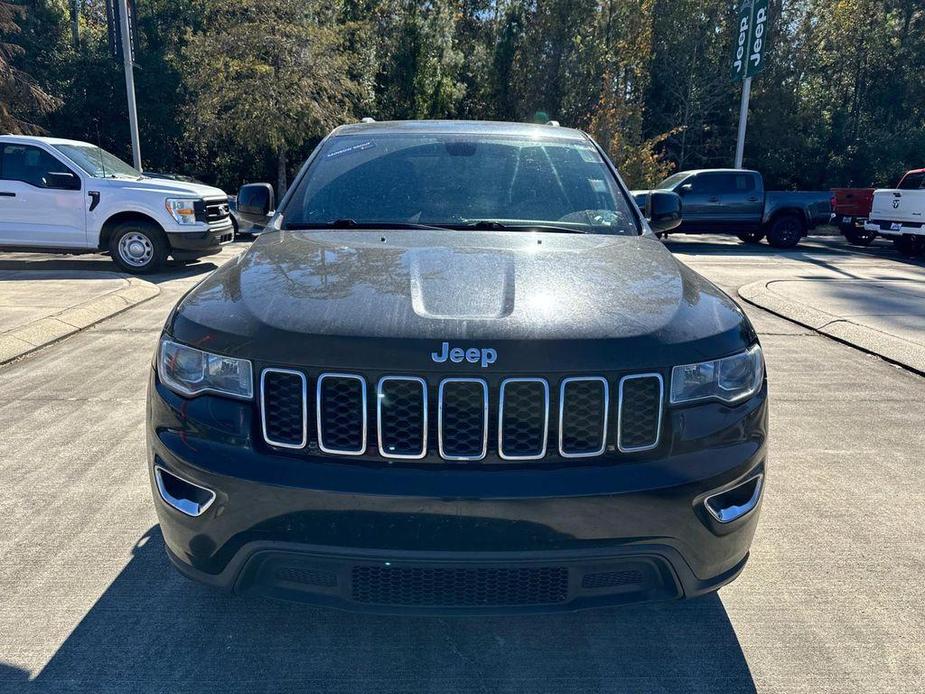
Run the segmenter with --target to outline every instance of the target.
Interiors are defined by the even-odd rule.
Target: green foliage
[[[41,127],[27,118],[31,116],[40,116],[50,111],[57,105],[57,101],[44,90],[22,67],[22,63],[27,62],[25,58],[26,51],[20,43],[14,42],[22,33],[22,25],[27,17],[26,8],[20,4],[9,2],[0,2],[0,132],[26,133],[41,132]]]
[[[339,21],[338,8],[328,2],[299,0],[211,0],[203,5],[203,29],[189,34],[178,61],[188,89],[184,111],[189,122],[188,134],[252,155],[271,150],[278,155],[280,188],[285,188],[287,153],[313,138],[318,139],[333,127],[351,118],[361,96],[358,84],[350,78],[349,54],[344,48],[353,25]]]
[[[673,169],[729,165],[733,158],[740,86],[728,78],[736,3],[727,0],[239,0],[138,0],[137,90],[143,155],[147,168],[188,173],[232,190],[245,180],[285,180],[330,127],[369,115],[379,118],[490,118],[527,121],[552,119],[588,130],[607,149],[630,185],[646,186]],[[820,188],[838,185],[892,184],[903,170],[925,163],[925,7],[920,0],[772,0],[767,69],[754,79],[745,164],[763,171],[770,186]],[[82,0],[74,45],[70,0],[0,1],[0,129],[41,127],[56,134],[95,141],[127,158],[129,153],[122,68],[109,56],[103,2]]]

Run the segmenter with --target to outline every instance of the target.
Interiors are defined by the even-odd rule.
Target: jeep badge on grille
[[[482,369],[496,362],[497,357],[497,353],[495,349],[491,348],[472,348],[464,349],[460,347],[450,347],[448,342],[442,342],[441,351],[432,352],[431,357],[434,362],[439,363],[443,363],[448,360],[454,363],[462,363],[464,360],[472,364],[481,363]]]

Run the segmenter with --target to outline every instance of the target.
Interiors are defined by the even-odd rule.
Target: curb
[[[159,295],[160,289],[155,285],[136,277],[119,277],[128,284],[122,288],[68,308],[56,314],[32,322],[8,332],[0,336],[0,366],[65,338]],[[24,274],[32,271],[24,270]]]
[[[786,298],[774,292],[770,287],[776,280],[763,280],[742,286],[736,292],[746,302],[799,325],[813,330],[834,340],[875,356],[920,375],[925,375],[925,348],[905,340]]]

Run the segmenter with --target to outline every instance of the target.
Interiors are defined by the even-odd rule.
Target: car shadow
[[[801,260],[813,260],[808,255],[816,256],[835,255],[843,257],[847,255],[887,259],[904,264],[921,266],[922,258],[909,257],[901,255],[890,240],[878,238],[870,245],[865,247],[850,245],[841,236],[811,236],[802,240],[799,245],[791,249],[779,249],[772,247],[765,242],[750,244],[743,243],[733,236],[712,234],[674,234],[663,240],[666,247],[673,252],[681,254],[712,255],[733,255],[747,257],[784,257]]]
[[[528,692],[755,691],[749,668],[719,596],[713,595],[693,601],[562,614],[509,617],[393,617],[349,613],[217,592],[184,579],[168,564],[159,527],[155,526],[136,545],[128,564],[31,683],[39,690],[136,691],[214,691],[411,692]]]
[[[104,256],[50,256],[39,258],[30,258],[26,261],[19,259],[5,259],[0,254],[0,272],[9,271],[16,271],[42,273],[42,279],[80,280],[85,279],[105,279],[122,278],[132,276],[121,272],[115,264]],[[218,266],[206,259],[192,263],[181,263],[169,260],[162,272],[146,275],[140,275],[139,278],[155,284],[210,273]],[[8,279],[23,279],[20,277],[8,277]],[[6,278],[0,275],[0,281]]]

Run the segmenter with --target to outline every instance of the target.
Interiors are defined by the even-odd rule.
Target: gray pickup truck
[[[765,236],[770,245],[777,248],[792,248],[814,227],[828,223],[831,212],[831,193],[827,191],[765,191],[761,174],[757,171],[730,169],[705,169],[679,172],[665,179],[652,190],[674,191],[683,199],[683,222],[673,233],[733,233],[746,243],[759,243]],[[639,190],[631,192],[640,209],[645,210],[650,190]]]

